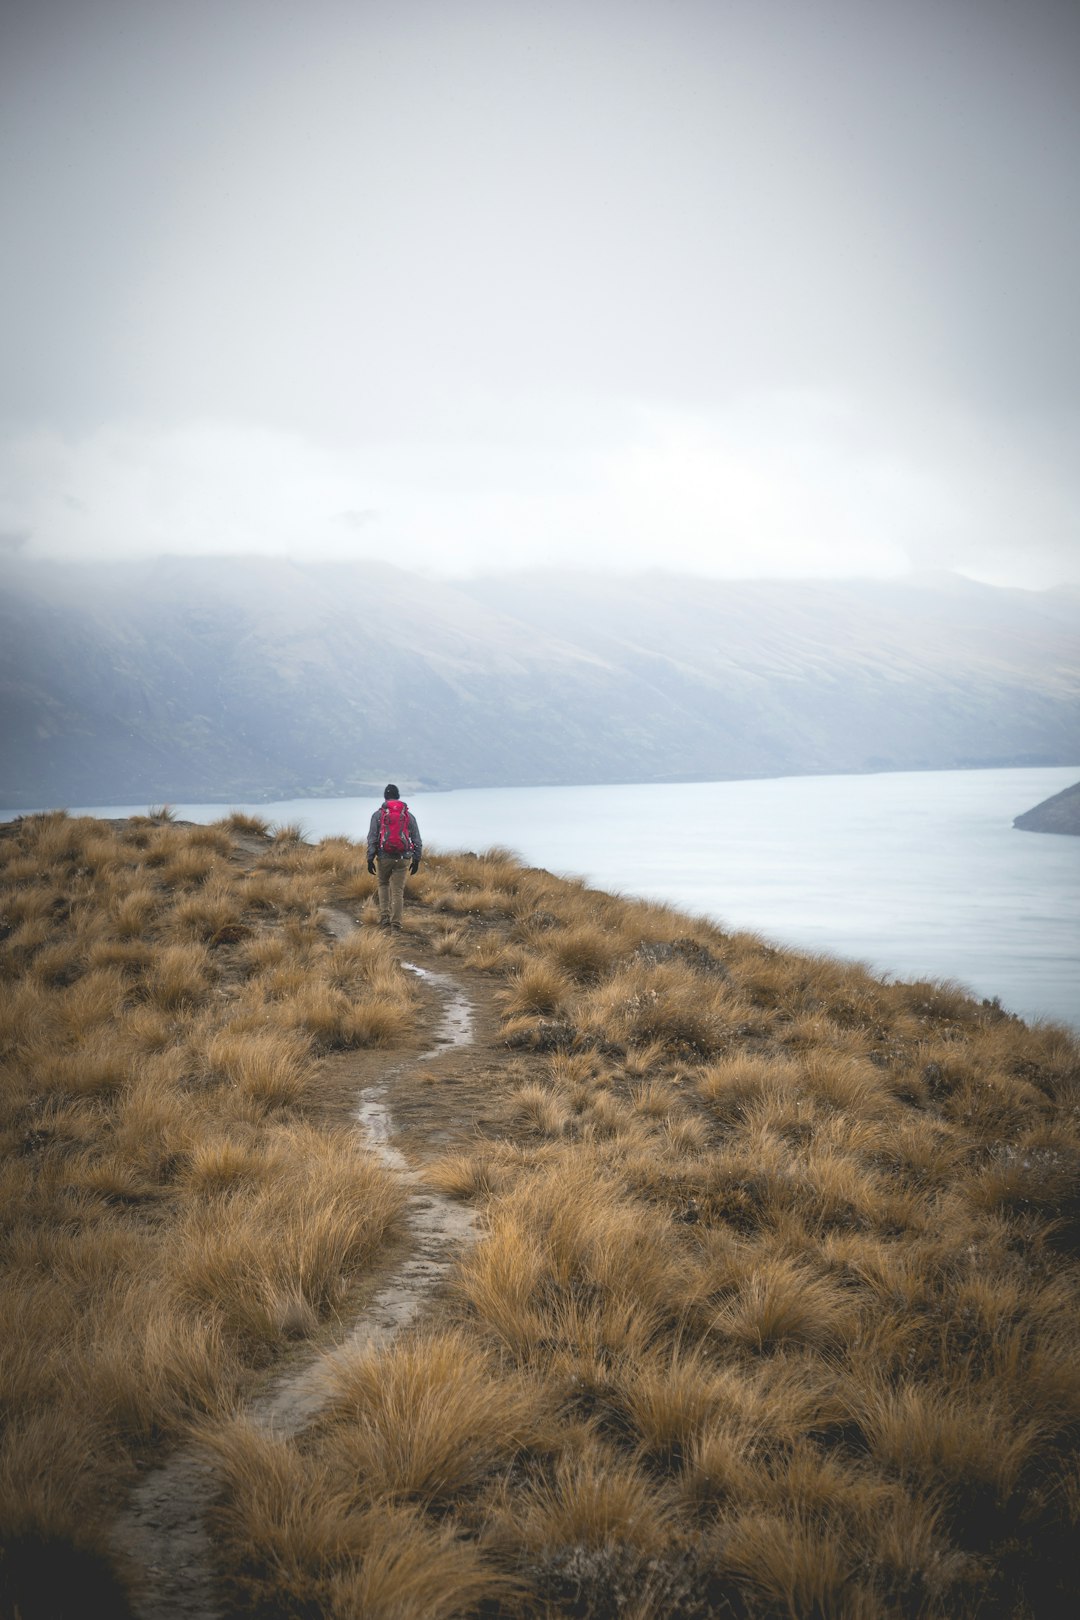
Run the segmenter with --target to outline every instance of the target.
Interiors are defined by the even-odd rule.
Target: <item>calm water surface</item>
[[[1012,817],[1079,779],[1079,767],[777,779],[673,786],[651,785],[473,790],[409,795],[426,842],[445,850],[503,845],[553,872],[579,874],[601,888],[656,899],[783,943],[857,959],[898,978],[950,978],[1028,1018],[1047,1017],[1080,1026],[1080,838],[1017,832]],[[336,834],[364,837],[374,799],[286,801],[245,807],[276,822],[301,822],[310,838]],[[214,820],[226,812],[222,805],[176,805],[176,813],[187,820]],[[146,806],[92,807],[93,814],[120,815],[145,810]]]

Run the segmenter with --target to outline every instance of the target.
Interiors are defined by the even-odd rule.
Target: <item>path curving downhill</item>
[[[444,1003],[432,1048],[384,1070],[378,1082],[362,1092],[354,1115],[367,1144],[411,1189],[403,1216],[408,1251],[336,1347],[276,1380],[248,1409],[249,1417],[277,1435],[292,1436],[315,1416],[328,1399],[334,1367],[360,1349],[375,1348],[388,1343],[418,1315],[476,1235],[474,1210],[422,1184],[421,1176],[392,1144],[393,1124],[388,1095],[390,1081],[456,1048],[473,1044],[475,1008],[453,976],[406,962],[401,963]],[[214,1466],[193,1447],[184,1447],[146,1475],[133,1489],[112,1536],[114,1549],[138,1580],[131,1608],[136,1620],[222,1620],[223,1612],[204,1515],[216,1486]],[[346,938],[358,926],[344,911],[323,907],[319,918],[334,938]]]

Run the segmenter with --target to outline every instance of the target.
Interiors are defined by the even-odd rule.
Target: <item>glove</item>
[[[420,863],[420,858],[414,858],[411,863],[409,871],[411,875],[415,875],[419,869]]]
[[[376,875],[376,870],[375,862],[374,858],[370,858],[367,863],[367,870],[370,875]]]

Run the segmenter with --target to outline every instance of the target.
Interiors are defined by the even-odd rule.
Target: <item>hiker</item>
[[[384,803],[371,817],[367,842],[367,871],[378,878],[379,925],[397,933],[401,931],[406,868],[412,875],[418,871],[422,854],[422,843],[416,819],[400,796],[397,785],[389,782],[384,791]]]

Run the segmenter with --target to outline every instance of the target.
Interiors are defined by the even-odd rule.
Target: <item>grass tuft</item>
[[[247,1098],[270,1107],[291,1105],[300,1100],[311,1085],[314,1073],[311,1043],[297,1031],[271,1028],[248,1032],[220,1031],[206,1045],[206,1059],[213,1076],[235,1087]]]
[[[334,1468],[352,1480],[360,1497],[444,1506],[475,1490],[495,1469],[506,1466],[521,1449],[537,1438],[541,1404],[540,1392],[523,1381],[504,1374],[461,1333],[445,1332],[397,1343],[381,1353],[366,1352],[334,1365],[329,1404],[319,1426],[324,1436],[323,1450]]]

